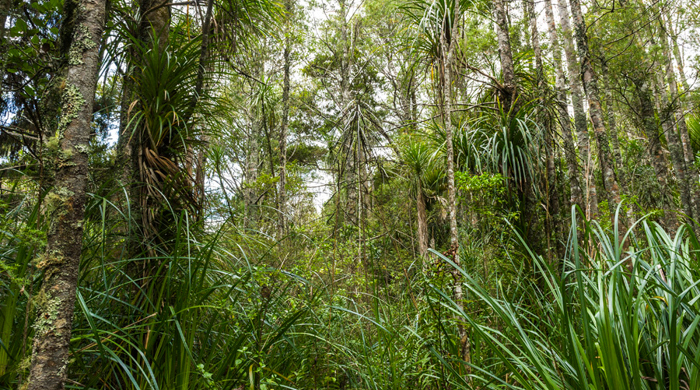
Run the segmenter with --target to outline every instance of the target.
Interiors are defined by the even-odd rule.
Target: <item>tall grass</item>
[[[80,318],[74,328],[72,376],[76,388],[129,389],[231,389],[251,386],[255,388],[293,383],[292,374],[299,364],[293,360],[295,344],[286,334],[307,317],[310,300],[304,280],[276,269],[250,264],[244,252],[236,253],[227,250],[221,239],[221,232],[197,233],[187,223],[190,219],[184,214],[176,217],[175,238],[153,256],[130,258],[115,257],[115,248],[103,248],[110,240],[97,240],[83,263],[78,301]],[[96,222],[95,232],[110,231],[105,223]],[[138,273],[144,265],[155,266],[155,270]],[[98,208],[109,207],[104,201]],[[110,213],[105,210],[100,210],[102,216]]]
[[[451,367],[470,365],[471,371],[461,387],[527,389],[700,389],[699,309],[700,291],[697,253],[700,245],[690,229],[683,225],[673,236],[658,225],[641,221],[628,232],[620,232],[618,223],[614,224],[612,232],[604,230],[595,222],[571,228],[567,253],[560,270],[554,269],[540,257],[531,254],[533,265],[529,275],[522,275],[517,296],[507,296],[504,288],[494,294],[481,285],[473,275],[458,267],[471,298],[483,304],[489,312],[488,320],[463,311],[443,292],[435,290],[443,305],[457,314],[469,325],[473,348],[489,351],[489,357],[469,364],[454,360],[447,362]]]
[[[465,282],[465,310],[455,304],[449,291],[450,273],[415,264],[390,285],[372,284],[372,291],[357,295],[275,268],[278,244],[228,231],[207,231],[189,225],[187,214],[174,215],[173,240],[156,248],[155,255],[134,255],[128,247],[129,214],[104,197],[92,195],[85,224],[85,238],[67,387],[85,389],[477,389],[700,389],[700,295],[698,261],[699,241],[685,225],[672,235],[656,224],[641,221],[624,233],[616,223],[610,232],[596,223],[580,223],[570,231],[565,259],[553,264],[534,254],[521,242],[526,259],[509,246],[514,266],[499,285],[496,270],[489,270],[488,279],[479,274],[482,265],[458,269]],[[0,235],[3,260],[0,335],[0,388],[16,388],[25,371],[32,335],[31,292],[37,288],[31,261],[42,247],[40,209],[25,197],[8,201]],[[470,355],[467,362],[462,358],[455,319],[465,324],[469,334]],[[245,245],[247,241],[256,242],[257,249]]]

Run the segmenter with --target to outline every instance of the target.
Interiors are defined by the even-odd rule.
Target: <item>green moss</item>
[[[70,198],[75,194],[67,188],[60,186],[56,186],[53,190],[46,195],[44,203],[46,208],[46,214],[51,217],[49,231],[52,234],[55,230],[55,222],[67,213],[66,206],[70,201]]]
[[[70,65],[83,65],[82,56],[85,51],[95,48],[97,44],[91,40],[89,31],[85,25],[80,24],[74,33],[73,41],[69,50],[68,57],[68,61]]]

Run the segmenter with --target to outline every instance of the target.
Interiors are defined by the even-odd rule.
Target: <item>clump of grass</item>
[[[437,290],[441,303],[469,325],[473,347],[488,350],[490,357],[477,362],[468,363],[455,359],[445,359],[449,367],[468,366],[472,373],[464,377],[461,387],[527,389],[700,389],[700,333],[697,328],[700,321],[700,283],[697,254],[700,246],[691,229],[683,225],[673,236],[660,226],[641,220],[627,232],[621,232],[619,223],[615,221],[612,231],[605,231],[595,222],[571,228],[566,256],[560,271],[554,269],[543,259],[530,253],[534,264],[530,275],[523,275],[518,298],[509,297],[502,289],[499,294],[491,293],[466,271],[444,258],[462,274],[471,297],[484,305],[490,314],[488,319],[465,312],[445,293]]]

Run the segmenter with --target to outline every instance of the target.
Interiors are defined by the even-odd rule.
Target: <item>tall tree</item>
[[[581,7],[580,0],[569,0],[573,17],[579,58],[581,65],[581,76],[589,104],[589,114],[597,142],[599,156],[598,161],[603,177],[603,181],[611,209],[620,202],[619,188],[615,178],[614,171],[611,164],[612,159],[610,153],[603,113],[598,86],[598,82],[597,77],[593,69],[592,59],[588,42],[587,28]]]
[[[443,89],[444,103],[443,124],[446,136],[445,142],[446,144],[448,207],[450,227],[450,251],[455,265],[460,265],[456,198],[454,152],[453,135],[454,131],[452,120],[454,98],[453,93],[453,83],[455,79],[456,69],[455,55],[457,51],[459,36],[460,12],[460,0],[455,0],[450,15],[446,6],[440,38],[440,48],[443,58],[442,62],[444,78]],[[453,291],[455,301],[461,308],[463,304],[462,278],[456,268],[453,272],[454,282]],[[464,325],[458,324],[459,334],[461,341],[462,356],[466,362],[470,360],[469,343]]]
[[[288,133],[290,89],[291,43],[292,45],[292,28],[291,24],[294,14],[294,5],[292,0],[285,0],[285,7],[286,14],[285,25],[285,35],[283,59],[283,70],[284,74],[283,79],[282,102],[282,118],[281,129],[279,137],[279,162],[280,166],[279,179],[278,200],[279,216],[278,227],[280,238],[286,233],[287,204],[286,177],[287,150],[286,149]]]
[[[501,67],[503,78],[502,104],[506,112],[510,111],[517,95],[517,86],[515,76],[515,71],[509,33],[508,19],[505,0],[494,0],[494,7],[498,45]]]
[[[700,218],[700,192],[698,188],[697,181],[700,174],[695,164],[695,156],[691,144],[685,119],[684,111],[685,107],[685,100],[679,92],[678,85],[669,46],[669,40],[675,44],[676,38],[667,32],[672,31],[671,26],[664,23],[664,19],[663,17],[659,19],[661,35],[662,56],[665,62],[665,72],[669,93],[670,114],[671,118],[667,118],[676,124],[676,129],[670,130],[678,133],[680,140],[680,146],[683,152],[683,166],[685,169],[679,174],[685,179],[681,183],[681,188],[682,194],[688,198],[689,205],[684,205],[686,214],[691,218]],[[684,81],[684,71],[681,62],[677,62],[679,66],[681,77]],[[677,45],[675,45],[673,50],[677,49]],[[676,58],[680,61],[680,55]],[[679,167],[682,163],[678,162]]]
[[[562,40],[567,63],[574,118],[574,124],[578,139],[578,146],[584,174],[583,187],[585,191],[586,205],[585,209],[587,217],[595,217],[598,213],[598,200],[596,184],[594,175],[593,162],[590,152],[590,143],[586,115],[584,108],[584,99],[581,82],[580,73],[580,65],[576,57],[572,31],[570,23],[570,15],[566,0],[558,0],[558,7],[561,30],[562,30]]]
[[[0,0],[0,54],[0,77],[0,103],[4,100],[2,95],[4,92],[3,87],[5,72],[6,65],[5,64],[6,60],[5,55],[6,57],[6,26],[9,14],[12,7],[12,0]]]
[[[552,49],[553,62],[555,70],[555,86],[557,103],[556,107],[559,118],[564,146],[564,152],[569,173],[569,179],[571,191],[570,201],[572,205],[577,205],[583,209],[585,208],[583,201],[583,193],[581,188],[577,155],[572,135],[571,121],[568,110],[566,90],[566,81],[563,69],[560,45],[555,22],[551,0],[545,0],[545,11],[550,42]]]
[[[105,0],[72,0],[65,3],[64,8],[62,53],[65,64],[61,77],[64,81],[59,84],[62,89],[61,112],[55,138],[48,143],[58,145],[56,166],[53,187],[46,196],[46,201],[50,206],[51,226],[48,233],[46,251],[37,266],[43,273],[43,280],[38,297],[38,311],[35,324],[36,333],[34,337],[28,390],[63,389],[66,377],[74,309],[82,247],[83,219],[85,210],[88,162],[87,148],[91,132],[93,105],[98,73],[100,66],[100,44],[105,23]]]
[[[555,248],[559,251],[559,244],[563,236],[559,230],[559,198],[556,180],[556,168],[557,146],[553,135],[554,129],[551,122],[542,109],[545,105],[545,97],[547,93],[546,82],[537,22],[536,8],[533,0],[524,0],[525,14],[528,20],[530,29],[529,40],[535,56],[536,88],[540,103],[537,113],[539,122],[543,124],[544,133],[546,174],[545,183],[545,227],[547,231],[547,245],[549,249]],[[548,251],[547,255],[551,261],[555,251]],[[554,235],[555,243],[552,247],[550,239]]]

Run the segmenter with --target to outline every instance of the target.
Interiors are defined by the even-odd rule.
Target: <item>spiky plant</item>
[[[475,299],[487,307],[491,316],[487,320],[462,311],[447,294],[437,291],[442,304],[460,316],[471,328],[471,336],[479,340],[480,348],[491,352],[490,358],[471,364],[473,374],[467,379],[471,385],[516,389],[696,389],[700,388],[698,349],[700,345],[699,317],[700,285],[696,251],[700,245],[691,230],[681,227],[673,236],[658,225],[639,221],[643,237],[635,238],[633,230],[621,231],[616,221],[612,231],[605,231],[596,223],[586,224],[580,232],[573,222],[561,276],[541,257],[529,252],[535,265],[535,275],[522,275],[520,285],[503,288],[496,294],[490,292],[462,268],[458,268],[465,279],[465,286]],[[464,363],[446,360],[451,368]]]

